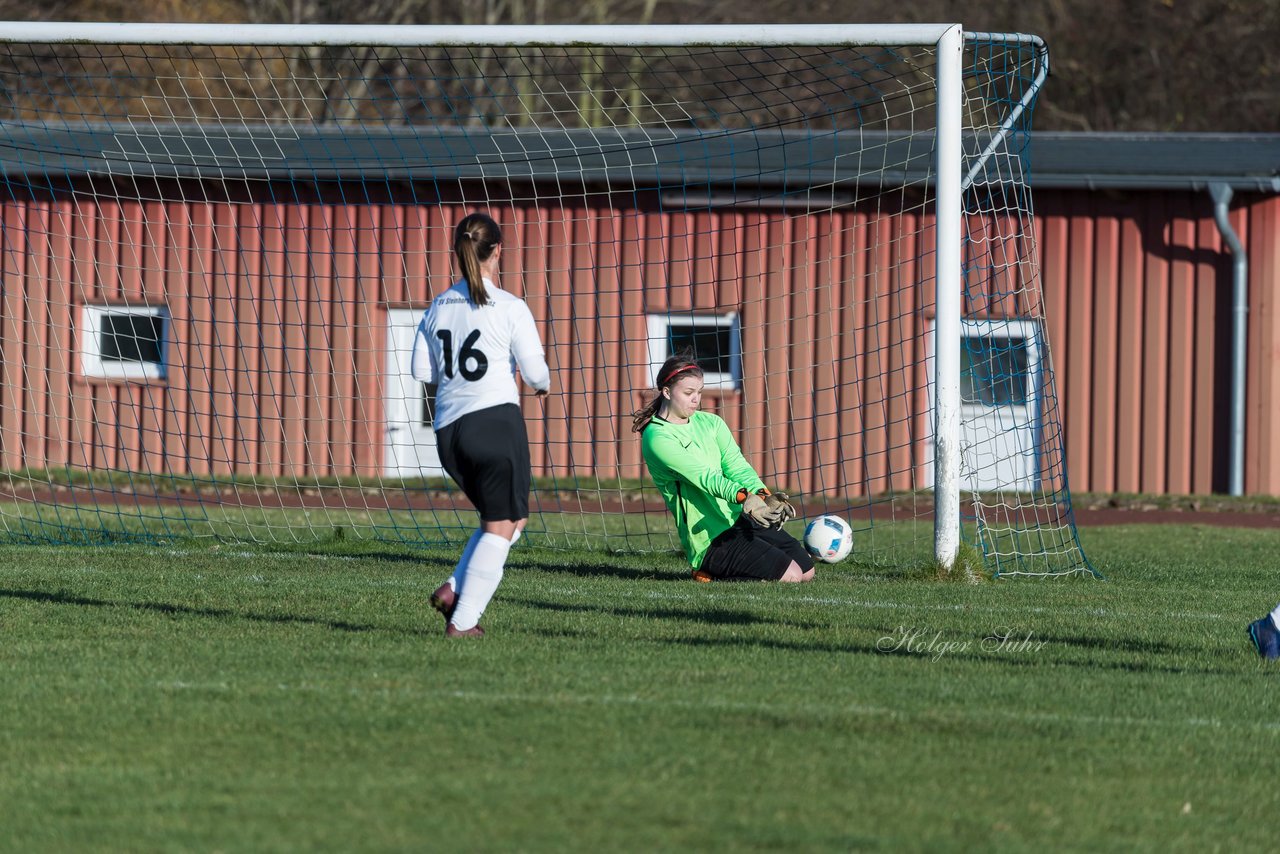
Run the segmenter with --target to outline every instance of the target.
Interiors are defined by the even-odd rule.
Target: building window
[[[168,315],[165,309],[157,307],[84,306],[82,313],[81,336],[82,371],[86,377],[134,379],[158,379],[165,377],[165,354],[168,324]]]
[[[654,314],[648,316],[648,332],[650,375],[655,381],[662,364],[671,356],[687,350],[691,350],[704,372],[705,389],[740,390],[742,383],[741,335],[738,314],[732,312],[718,315],[684,315]]]
[[[960,375],[962,404],[981,408],[1024,407],[1035,401],[1039,357],[1035,323],[1023,320],[979,321],[967,319],[962,321],[962,337]]]

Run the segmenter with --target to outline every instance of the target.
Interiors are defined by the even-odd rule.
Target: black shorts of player
[[[437,446],[442,465],[479,512],[481,521],[517,521],[528,518],[531,481],[531,462],[526,428],[519,405],[503,404],[463,415],[437,432]]]
[[[780,579],[793,561],[805,572],[813,568],[813,560],[801,543],[784,531],[758,525],[744,513],[733,526],[715,538],[705,554],[699,569],[717,580],[757,580],[774,581]]]

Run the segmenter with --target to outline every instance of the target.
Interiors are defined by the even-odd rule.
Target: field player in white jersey
[[[478,622],[501,581],[508,552],[527,524],[531,481],[531,465],[527,434],[520,407],[515,369],[540,398],[550,393],[550,374],[533,316],[523,300],[495,285],[503,240],[498,224],[486,214],[471,213],[456,226],[453,247],[464,277],[433,301],[424,314],[416,334],[411,368],[414,379],[437,386],[434,426],[441,463],[479,512],[480,528],[472,534],[452,576],[432,594],[431,605],[445,617],[448,637],[481,637],[484,633]]]

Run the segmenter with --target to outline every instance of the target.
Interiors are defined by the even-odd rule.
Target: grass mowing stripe
[[[1075,614],[1126,619],[1150,616],[1146,613],[1119,611],[1102,607],[1060,605],[1052,606],[1029,606],[1019,603],[1004,605],[975,605],[967,603],[919,603],[900,600],[872,600],[827,596],[770,596],[736,592],[722,593],[716,592],[715,602],[751,602],[775,605],[794,603],[798,604],[894,610],[899,609],[950,612],[1003,614],[1013,609],[1023,614]],[[560,591],[563,595],[587,599],[614,600],[633,600],[635,596],[625,593],[610,593],[593,590],[564,588]],[[699,594],[648,591],[643,598],[658,601],[707,602],[707,598]],[[1239,621],[1239,614],[1212,613],[1179,611],[1168,615],[1170,619],[1215,620]]]
[[[1050,723],[1093,728],[1098,726],[1238,730],[1280,735],[1280,723],[1227,721],[1219,719],[1191,718],[1177,720],[1127,716],[1076,715],[1057,713],[1026,713],[1000,708],[916,712],[908,710],[852,704],[770,703],[712,700],[687,701],[655,697],[578,694],[521,694],[506,692],[394,690],[379,689],[371,693],[414,699],[454,699],[469,702],[547,706],[585,705],[616,706],[644,706],[692,711],[711,711],[825,718],[842,715],[885,718],[903,722],[921,722],[990,721],[996,719],[1019,723]],[[224,691],[233,690],[227,683],[199,684],[176,683],[158,683],[157,687],[165,690]],[[322,688],[311,686],[278,686],[279,690],[324,693]],[[349,687],[344,693],[354,693]]]

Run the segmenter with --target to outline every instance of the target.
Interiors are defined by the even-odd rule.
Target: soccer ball
[[[806,549],[815,559],[827,563],[836,563],[847,557],[853,546],[853,532],[851,526],[841,517],[830,515],[823,515],[808,523],[804,532],[803,543]]]

